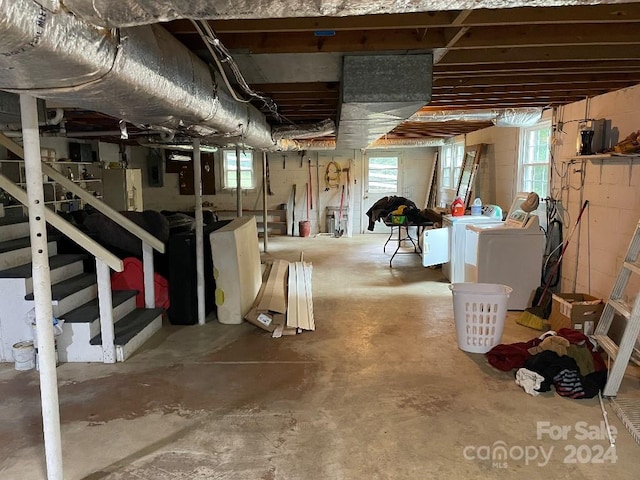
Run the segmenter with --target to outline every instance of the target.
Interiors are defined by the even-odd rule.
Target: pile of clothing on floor
[[[430,219],[418,208],[414,202],[404,197],[392,196],[388,196],[380,199],[365,213],[369,217],[368,230],[373,232],[376,221],[386,221],[391,216],[392,212],[398,211],[400,207],[405,207],[401,209],[402,215],[405,215],[408,222],[413,225],[421,225],[430,222]]]
[[[541,392],[550,391],[553,385],[558,395],[576,399],[595,397],[606,384],[607,376],[606,366],[601,356],[590,339],[581,332],[570,329],[561,329],[557,332],[551,331],[525,342],[498,345],[485,354],[490,365],[502,371],[517,369],[515,376],[515,383],[522,387],[526,393],[536,396]]]

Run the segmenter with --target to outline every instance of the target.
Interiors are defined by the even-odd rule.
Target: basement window
[[[533,127],[522,128],[520,138],[519,173],[518,191],[527,192],[535,192],[542,199],[548,196],[548,192],[550,168],[550,154],[551,122],[542,122]]]
[[[237,189],[237,171],[236,150],[223,150],[223,173],[224,189]],[[241,189],[252,189],[255,187],[254,182],[254,172],[253,151],[240,151],[240,158]]]
[[[440,184],[441,188],[450,189],[456,189],[464,157],[465,150],[465,146],[464,142],[457,142],[445,145],[441,148],[441,179]]]
[[[399,161],[397,156],[387,156],[383,157],[368,157],[368,180],[370,193],[396,193],[398,190],[398,169]]]

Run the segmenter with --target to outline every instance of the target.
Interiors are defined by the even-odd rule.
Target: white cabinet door
[[[449,235],[450,229],[446,227],[443,228],[424,230],[423,234],[422,251],[422,263],[424,267],[448,263],[450,260],[450,248]]]

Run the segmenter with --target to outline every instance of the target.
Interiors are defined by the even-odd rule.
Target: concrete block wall
[[[640,218],[640,158],[610,158],[602,160],[574,159],[578,134],[578,120],[585,118],[606,119],[610,121],[612,145],[623,139],[632,132],[640,129],[640,119],[637,114],[640,108],[640,85],[565,106],[558,113],[558,118],[563,121],[563,133],[556,133],[556,162],[566,178],[556,175],[553,182],[554,192],[561,199],[566,212],[566,222],[572,226],[585,199],[590,203],[565,255],[562,279],[562,289],[568,291],[586,292],[601,298],[609,296],[635,228]],[[638,281],[630,282],[625,296],[627,301],[633,301],[639,288]]]

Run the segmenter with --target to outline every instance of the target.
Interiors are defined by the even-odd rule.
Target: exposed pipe
[[[95,27],[66,12],[52,14],[31,0],[0,0],[0,88],[8,91],[37,94],[38,97],[101,112],[137,125],[156,125],[178,131],[185,126],[200,125],[220,134],[241,135],[245,143],[256,148],[271,149],[275,147],[265,115],[251,105],[238,103],[216,85],[207,65],[159,25],[155,25],[110,31]]]
[[[263,249],[266,254],[268,251],[268,243],[267,220],[268,211],[267,198],[268,193],[267,190],[267,154],[264,150],[262,153],[262,187],[263,219],[264,232],[263,241]]]
[[[236,195],[237,217],[242,217],[242,197],[241,174],[241,152],[240,148],[237,144],[235,149],[236,155]]]
[[[25,170],[26,175],[32,264],[33,289],[36,318],[36,336],[38,343],[38,354],[44,438],[47,469],[47,479],[52,480],[63,480],[63,469],[60,426],[59,405],[54,341],[51,284],[45,215],[44,189],[42,179],[37,103],[34,97],[27,95],[20,95],[21,122],[23,130]]]
[[[51,118],[46,120],[46,125],[57,125],[61,122],[64,117],[64,110],[61,108],[56,108],[54,117]]]
[[[206,318],[205,293],[204,262],[204,229],[202,199],[201,159],[200,144],[199,139],[193,139],[193,157],[194,179],[196,233],[196,265],[197,283],[198,323],[204,326]]]

